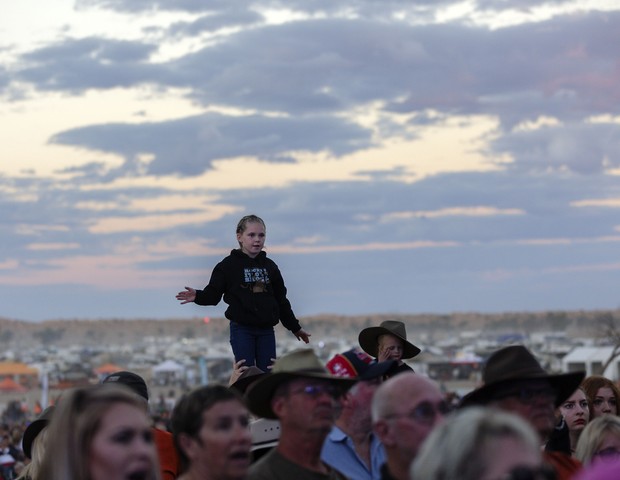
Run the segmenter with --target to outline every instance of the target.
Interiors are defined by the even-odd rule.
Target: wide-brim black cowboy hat
[[[379,326],[366,328],[361,331],[358,338],[359,343],[363,350],[373,357],[378,357],[378,337],[382,335],[389,334],[395,336],[403,341],[403,352],[402,359],[408,359],[417,356],[422,350],[407,340],[405,325],[403,322],[392,320],[385,320]]]
[[[356,383],[357,379],[336,376],[330,373],[323,365],[312,349],[298,349],[279,358],[274,362],[271,372],[266,374],[250,386],[245,394],[250,410],[256,415],[263,418],[278,419],[270,404],[275,390],[284,383],[292,380],[305,378],[316,379],[332,383],[341,388],[343,393]]]
[[[495,399],[497,393],[503,391],[513,383],[528,380],[546,380],[556,393],[555,407],[560,406],[579,386],[585,375],[583,371],[558,374],[550,374],[544,370],[538,361],[528,349],[521,345],[514,345],[498,350],[489,357],[485,365],[483,373],[483,385],[477,388],[463,397],[459,406],[464,407],[474,405],[486,405]]]

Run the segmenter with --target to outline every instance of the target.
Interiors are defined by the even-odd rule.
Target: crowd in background
[[[311,348],[303,348],[279,357],[267,371],[236,361],[229,385],[209,385],[195,388],[167,407],[160,399],[150,400],[145,380],[133,372],[115,372],[99,385],[74,389],[64,394],[54,405],[40,412],[27,412],[15,401],[4,411],[0,428],[0,479],[59,480],[190,480],[194,479],[233,480],[323,479],[384,480],[599,480],[620,478],[620,391],[613,380],[600,376],[585,377],[584,372],[550,373],[543,368],[533,353],[520,344],[497,349],[486,361],[480,385],[462,398],[446,394],[434,381],[413,371],[405,361],[421,351],[408,340],[403,323],[388,321],[360,332],[360,344],[322,363]]]

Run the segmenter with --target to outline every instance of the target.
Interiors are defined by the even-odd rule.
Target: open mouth
[[[131,472],[127,475],[127,480],[148,480],[152,478],[151,472],[149,470],[145,469],[143,470],[139,470]]]

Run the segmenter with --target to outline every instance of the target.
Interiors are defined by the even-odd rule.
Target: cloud
[[[124,175],[132,175],[138,173],[196,175],[210,169],[215,160],[247,156],[252,156],[268,162],[294,162],[293,152],[302,151],[318,152],[327,151],[334,155],[341,155],[372,145],[371,131],[346,120],[330,117],[291,118],[256,115],[235,117],[214,113],[204,115],[158,123],[126,124],[114,124],[84,127],[59,133],[50,140],[54,143],[79,146],[102,151],[116,153],[124,157],[125,161],[120,173]],[[145,164],[140,161],[140,154],[153,154],[153,159]],[[92,172],[92,165],[88,165],[85,172]]]

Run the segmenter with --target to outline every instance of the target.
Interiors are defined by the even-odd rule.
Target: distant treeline
[[[326,314],[301,318],[302,325],[313,334],[313,341],[355,336],[361,329],[378,324],[385,319],[402,320],[407,326],[407,331],[417,336],[427,334],[435,338],[445,335],[454,335],[456,331],[472,330],[534,332],[547,331],[564,332],[573,337],[609,337],[620,330],[620,310],[597,310],[593,311],[565,311],[478,313],[474,312],[443,314],[382,314],[347,316]],[[196,338],[206,337],[214,341],[228,341],[228,321],[223,318],[213,318],[206,324],[202,318],[166,319],[84,319],[52,320],[38,323],[0,318],[0,348],[7,349],[37,346],[65,346],[75,344],[87,346],[96,346],[104,344],[129,344],[138,342],[150,337]],[[287,334],[281,326],[276,329],[279,336]]]

